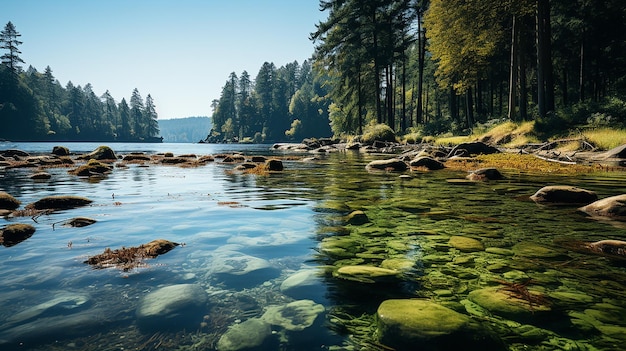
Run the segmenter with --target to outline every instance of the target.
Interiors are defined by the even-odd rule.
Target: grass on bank
[[[584,131],[582,134],[587,141],[594,145],[601,150],[609,150],[618,146],[626,144],[626,130],[622,129],[600,128]]]

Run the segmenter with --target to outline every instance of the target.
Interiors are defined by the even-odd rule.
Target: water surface
[[[28,180],[31,169],[0,169],[0,189],[18,198],[24,205],[48,195],[80,195],[94,200],[90,206],[38,216],[0,219],[0,226],[17,222],[33,224],[38,231],[29,239],[12,247],[0,247],[0,340],[8,349],[31,350],[48,349],[103,350],[135,349],[212,350],[231,326],[261,318],[270,306],[282,306],[294,301],[310,300],[325,307],[312,325],[299,332],[272,324],[272,333],[258,349],[305,350],[336,349],[385,349],[378,341],[375,313],[380,303],[388,299],[425,298],[468,316],[494,337],[502,350],[620,350],[626,336],[626,305],[623,301],[626,270],[624,263],[573,250],[569,243],[626,238],[624,225],[591,220],[570,207],[542,207],[526,199],[543,185],[570,184],[592,190],[602,197],[626,193],[623,173],[604,173],[571,177],[505,172],[505,181],[482,183],[449,182],[466,176],[461,172],[447,171],[406,173],[406,178],[393,173],[369,174],[363,166],[379,156],[337,152],[306,163],[293,156],[284,160],[285,171],[266,175],[249,175],[231,171],[235,165],[216,162],[193,168],[147,164],[118,167],[103,179],[85,179],[68,174],[66,167],[46,170],[53,175],[49,181]],[[137,324],[136,310],[144,297],[160,288],[180,284],[195,284],[207,291],[208,303],[189,314],[189,324],[180,328],[165,321],[159,328],[146,329]],[[471,292],[490,287],[505,287],[498,281],[523,283],[550,300],[550,312],[505,316],[479,308],[468,298]],[[82,261],[106,249],[136,246],[160,238],[184,244],[128,273],[115,268],[94,270]],[[108,144],[119,154],[134,152],[206,155],[236,152],[282,156],[265,145],[149,144]],[[337,269],[348,266],[392,267],[402,273],[390,280],[370,281],[337,275]],[[288,277],[310,270],[316,273],[303,289],[286,291],[280,287]],[[456,236],[472,238],[481,242],[485,249],[466,253],[451,246],[450,239]],[[16,148],[35,153],[50,152],[53,143],[2,143],[1,149]],[[98,223],[79,229],[60,225],[68,219],[80,216],[96,219]],[[370,220],[366,223],[348,223],[346,216],[354,210],[362,210]],[[89,152],[99,145],[87,143],[66,144],[73,153]],[[255,264],[262,268],[246,270],[245,264]]]

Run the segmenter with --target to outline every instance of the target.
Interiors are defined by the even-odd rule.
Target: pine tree
[[[20,63],[25,63],[18,55],[22,53],[17,47],[23,43],[17,39],[21,36],[16,30],[15,26],[9,21],[5,26],[4,30],[0,34],[0,48],[8,50],[8,53],[1,56],[2,64],[9,68],[10,72],[12,72],[15,77],[21,72],[21,68]]]

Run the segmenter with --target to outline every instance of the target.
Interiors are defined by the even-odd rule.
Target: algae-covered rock
[[[79,159],[83,159],[90,160],[88,159],[101,160],[117,160],[117,157],[115,153],[110,147],[106,146],[99,146],[94,150],[90,153],[78,157]]]
[[[33,203],[27,205],[25,209],[46,210],[57,210],[70,209],[85,206],[91,203],[93,201],[84,197],[69,195],[62,196],[51,196],[45,197]]]
[[[225,334],[222,335],[217,343],[217,351],[229,351],[250,350],[258,348],[265,343],[268,338],[272,333],[270,324],[259,318],[251,318],[241,323],[235,324],[229,327]]]
[[[377,282],[393,280],[398,277],[399,273],[398,271],[389,269],[371,266],[359,265],[354,265],[352,266],[344,266],[333,272],[333,276],[341,279],[365,283],[375,283]]]
[[[5,192],[1,191],[0,192],[0,209],[9,210],[13,210],[19,207],[21,202],[11,195]]]
[[[554,259],[558,259],[567,258],[567,256],[563,253],[554,249],[536,243],[530,242],[520,242],[512,247],[512,251],[518,256],[529,258]]]
[[[311,300],[299,300],[280,306],[269,306],[266,310],[261,319],[272,325],[279,326],[287,330],[294,331],[300,331],[306,329],[312,325],[320,313],[324,312],[325,308],[320,304],[318,304]]]
[[[179,284],[161,288],[150,293],[142,299],[136,311],[137,320],[139,325],[144,328],[157,328],[168,329],[172,328],[181,329],[186,326],[192,326],[200,323],[203,314],[206,309],[205,305],[208,299],[207,294],[201,286],[194,284]]]
[[[6,247],[10,247],[15,245],[27,239],[33,235],[36,230],[34,227],[28,224],[14,223],[15,224],[10,224],[0,229],[0,244]]]
[[[484,245],[479,240],[467,237],[461,236],[452,236],[449,241],[449,245],[463,252],[475,252],[484,250]]]
[[[468,299],[494,314],[515,320],[525,319],[534,316],[541,315],[542,312],[547,312],[551,310],[549,306],[543,303],[522,298],[502,287],[490,287],[476,290],[469,292]],[[536,297],[535,293],[529,292],[531,297]]]
[[[596,201],[598,197],[596,193],[588,190],[572,186],[547,186],[538,190],[535,194],[530,197],[530,199],[539,204],[561,205],[585,205]]]
[[[593,216],[605,217],[622,221],[626,220],[626,193],[621,195],[613,196],[596,201],[586,206],[580,208],[579,210]]]
[[[136,247],[132,247],[128,248],[124,247],[114,250],[106,248],[103,253],[90,257],[83,262],[92,266],[97,269],[112,267],[116,267],[126,271],[133,269],[142,265],[145,258],[155,258],[160,255],[168,252],[180,244],[162,239],[158,239]]]
[[[79,176],[84,177],[95,175],[103,175],[110,172],[112,168],[108,165],[104,163],[98,161],[94,159],[90,159],[86,164],[78,166],[77,168],[68,171],[68,173]]]
[[[377,311],[378,333],[381,343],[395,348],[406,349],[410,345],[417,345],[426,346],[431,341],[438,339],[450,338],[456,334],[465,331],[470,323],[470,317],[428,300],[412,299],[391,299],[381,303]]]

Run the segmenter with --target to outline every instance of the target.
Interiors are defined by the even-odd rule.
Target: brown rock
[[[598,199],[597,194],[594,192],[572,186],[546,186],[537,191],[537,192],[529,198],[537,203],[541,204],[564,205],[572,204],[579,205],[584,205],[592,203]]]

